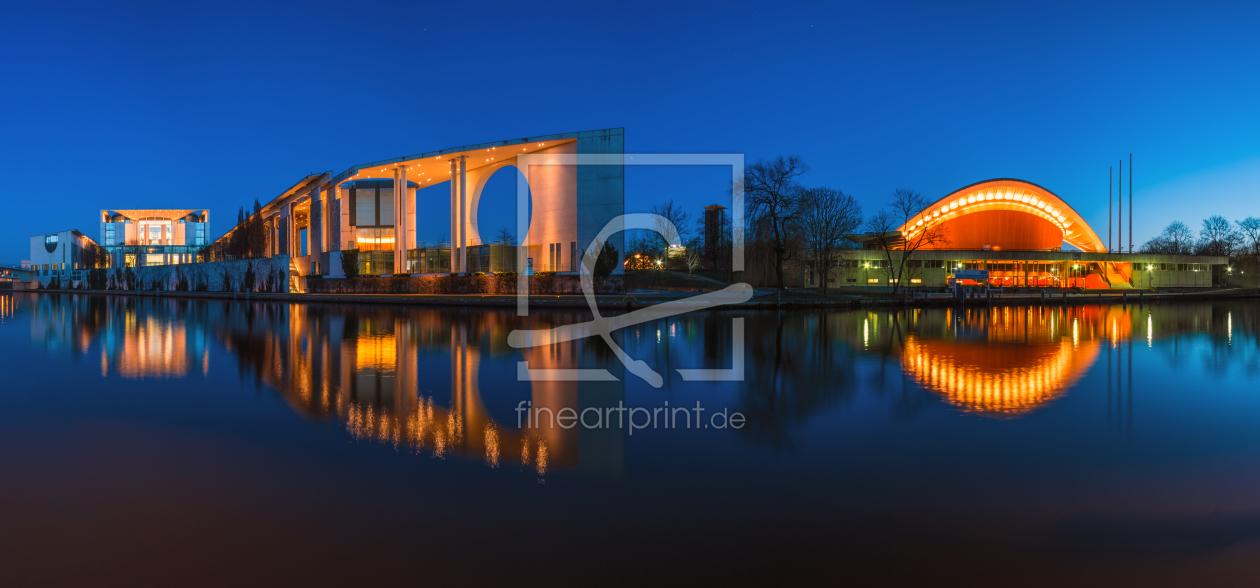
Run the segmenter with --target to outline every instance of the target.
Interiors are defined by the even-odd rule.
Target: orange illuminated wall
[[[1060,248],[1063,240],[1062,231],[1052,223],[1040,217],[1016,211],[1006,210],[990,210],[961,216],[942,223],[947,232],[948,244],[942,247],[946,249],[984,249],[988,247],[1004,250],[1047,250]]]
[[[1106,252],[1105,245],[1077,212],[1063,200],[1048,190],[1030,182],[1014,179],[996,179],[976,183],[956,191],[926,207],[897,229],[907,243],[929,236],[928,230],[939,226],[947,229],[948,244],[918,248],[981,249],[986,245],[1009,250],[1044,250],[1058,248],[1064,241],[1085,252]]]

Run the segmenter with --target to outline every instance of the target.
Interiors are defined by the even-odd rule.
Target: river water
[[[643,323],[613,333],[617,346],[664,378],[659,388],[624,368],[613,350],[597,337],[516,349],[506,342],[513,329],[543,329],[591,320],[585,311],[538,311],[521,318],[511,309],[311,304],[17,293],[0,297],[0,477],[0,576],[4,585],[340,585],[478,582],[583,584],[670,580],[749,583],[883,583],[1245,585],[1260,567],[1260,303],[850,311],[709,311]],[[529,381],[572,369],[600,370],[602,381]],[[718,369],[728,381],[685,381],[679,370]]]

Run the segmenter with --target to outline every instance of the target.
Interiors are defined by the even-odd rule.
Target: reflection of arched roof
[[[1106,247],[1094,231],[1074,209],[1052,192],[1033,183],[1016,179],[1002,178],[979,182],[955,191],[928,206],[924,211],[899,229],[908,240],[927,227],[955,220],[970,214],[993,211],[1012,211],[1025,213],[1048,221],[1062,232],[1064,241],[1086,252],[1106,252]]]
[[[1067,339],[1051,344],[1029,345],[977,345],[922,339],[912,336],[907,339],[904,351],[903,369],[924,386],[938,393],[948,402],[966,411],[989,416],[1018,416],[1034,411],[1064,394],[1083,374],[1095,360],[1100,350],[1100,342],[1089,340],[1080,343],[1079,348]]]

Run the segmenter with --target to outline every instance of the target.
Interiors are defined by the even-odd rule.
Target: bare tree
[[[104,248],[90,241],[86,246],[80,249],[80,266],[84,269],[93,269],[107,267],[109,263],[109,257]]]
[[[692,239],[686,246],[684,251],[683,260],[688,272],[691,273],[701,265],[704,257],[701,240],[697,237]]]
[[[821,278],[823,293],[827,293],[830,276],[835,265],[845,251],[846,235],[852,234],[862,223],[861,207],[852,196],[831,188],[820,187],[807,190],[801,202],[801,217],[800,224],[802,243]]]
[[[726,214],[724,209],[717,209],[700,217],[698,222],[697,235],[703,249],[703,253],[708,259],[712,269],[717,270],[728,264],[731,257],[732,237],[731,217]]]
[[[656,222],[656,232],[650,232],[648,236],[660,253],[660,259],[668,259],[669,247],[673,245],[681,245],[685,240],[688,234],[688,222],[691,216],[671,199],[664,203],[651,206],[651,213],[662,218]]]
[[[514,235],[509,228],[503,227],[498,231],[493,244],[507,246],[512,246],[516,243]]]
[[[1218,215],[1213,215],[1203,221],[1196,253],[1203,255],[1232,256],[1239,249],[1242,242],[1242,237],[1225,217]]]
[[[758,240],[758,245],[764,245],[773,264],[778,288],[785,289],[783,268],[795,255],[799,213],[799,203],[804,191],[796,180],[810,169],[798,156],[783,157],[779,156],[772,160],[760,160],[746,168],[742,183],[732,188],[736,191],[742,191],[748,216],[749,228],[753,238]]]
[[[1190,255],[1193,251],[1193,234],[1190,228],[1181,221],[1174,221],[1163,230],[1160,235],[1150,240],[1141,247],[1140,251],[1146,253],[1172,255]]]
[[[917,250],[940,248],[949,242],[947,231],[942,223],[931,223],[932,216],[930,211],[925,210],[929,203],[917,192],[907,189],[896,189],[893,194],[892,200],[886,208],[881,210],[867,220],[866,229],[871,235],[873,244],[884,251],[887,263],[884,269],[893,285],[892,292],[896,293],[900,288],[907,259]],[[900,255],[894,256],[894,251],[900,251]]]
[[[1251,255],[1260,255],[1260,218],[1253,217],[1249,217],[1241,221],[1235,221],[1237,227],[1248,243],[1247,246]]]
[[[126,242],[122,249],[122,254],[121,265],[126,265],[128,256],[132,258],[132,263],[137,267],[144,267],[143,257],[145,248],[141,241],[137,239],[133,239]]]

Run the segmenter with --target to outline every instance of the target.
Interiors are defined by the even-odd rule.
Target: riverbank
[[[1260,298],[1260,288],[1231,288],[1194,292],[1172,293],[1153,293],[1142,291],[1131,291],[1071,293],[997,294],[990,298],[957,299],[943,294],[905,299],[882,292],[822,294],[758,290],[751,300],[722,307],[768,309],[913,307],[922,308],[960,306],[975,307],[1045,305],[1132,304]],[[61,290],[32,290],[25,293],[48,294],[79,294],[192,299],[224,299],[283,302],[376,304],[472,307],[516,307],[516,295],[488,294],[354,294],[241,293],[177,291]],[[628,294],[596,295],[596,303],[601,310],[630,310],[691,297],[696,293],[664,292],[633,292]],[[580,295],[532,295],[529,302],[530,308],[589,308],[585,297]]]

